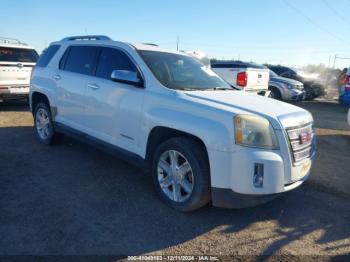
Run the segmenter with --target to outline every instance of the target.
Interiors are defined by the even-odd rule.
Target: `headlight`
[[[291,84],[287,84],[287,88],[290,89],[295,89],[295,86]]]
[[[234,120],[235,124],[235,142],[240,145],[249,147],[253,147],[267,149],[278,149],[279,147],[277,138],[275,132],[270,123],[267,119],[261,117],[249,115],[237,115]]]

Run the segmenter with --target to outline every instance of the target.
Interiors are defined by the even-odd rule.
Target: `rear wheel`
[[[173,138],[161,144],[154,154],[152,166],[152,177],[156,190],[164,202],[171,207],[177,210],[184,212],[192,211],[206,205],[210,199],[210,177],[209,173],[208,162],[200,144],[188,138]]]
[[[273,87],[269,87],[270,92],[271,90],[269,97],[277,100],[282,100],[282,97],[280,92],[277,88]]]

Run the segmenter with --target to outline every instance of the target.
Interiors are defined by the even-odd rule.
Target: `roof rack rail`
[[[13,44],[28,45],[24,43],[17,39],[12,38],[2,37],[0,35],[0,42],[7,44]]]
[[[113,40],[109,37],[104,35],[86,35],[84,36],[73,36],[64,38],[60,41],[67,41],[84,40]]]

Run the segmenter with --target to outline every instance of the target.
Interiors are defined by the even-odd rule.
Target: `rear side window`
[[[134,72],[138,72],[137,68],[131,60],[124,52],[117,49],[111,48],[103,48],[99,58],[99,60],[96,72],[96,76],[101,78],[110,79],[112,71],[115,70],[126,70]]]
[[[34,63],[38,60],[38,55],[36,51],[32,49],[17,48],[1,47],[0,48],[0,61],[3,62],[25,62]]]
[[[67,50],[62,59],[60,63],[60,69],[64,69],[63,70],[81,74],[90,75],[93,73],[95,62],[99,48],[92,46],[70,46]]]
[[[43,52],[39,58],[37,63],[36,66],[41,67],[46,67],[51,60],[52,58],[56,53],[60,47],[59,45],[51,45],[45,50]]]

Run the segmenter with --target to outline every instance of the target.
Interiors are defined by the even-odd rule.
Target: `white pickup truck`
[[[304,109],[272,99],[235,90],[208,68],[189,55],[147,44],[132,44],[114,41],[105,36],[76,36],[52,43],[40,58],[32,75],[30,91],[30,104],[34,119],[36,135],[40,142],[47,145],[54,143],[61,134],[67,134],[91,143],[141,166],[151,174],[155,188],[162,200],[177,211],[191,211],[210,203],[222,207],[245,207],[265,202],[299,186],[308,178],[315,153],[315,142],[312,115]]]
[[[270,92],[268,89],[269,85],[269,71],[267,68],[251,63],[247,63],[239,61],[211,61],[211,69],[216,73],[229,84],[235,88],[241,90],[247,91],[247,92],[259,94],[265,96],[269,96]]]

